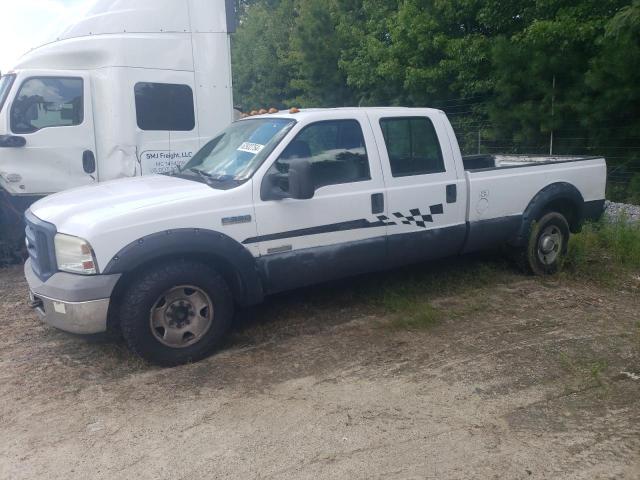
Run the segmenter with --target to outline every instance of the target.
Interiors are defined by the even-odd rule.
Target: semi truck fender
[[[509,243],[514,246],[518,247],[526,245],[529,237],[531,227],[533,222],[538,219],[546,212],[552,210],[559,212],[565,216],[570,226],[571,231],[575,233],[579,231],[585,215],[585,204],[583,196],[575,186],[569,183],[563,182],[558,182],[546,186],[535,195],[523,213],[521,225],[513,239]]]
[[[174,258],[187,258],[211,265],[224,277],[233,293],[237,303],[243,306],[248,306],[260,303],[264,298],[264,289],[255,258],[245,247],[230,237],[219,232],[201,229],[176,229],[150,234],[127,245],[116,254],[101,273],[106,275],[122,274],[121,282],[128,282],[133,274],[152,264]]]

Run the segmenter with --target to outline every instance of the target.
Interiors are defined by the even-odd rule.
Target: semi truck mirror
[[[82,162],[85,173],[90,174],[95,173],[96,169],[96,164],[95,157],[92,151],[88,150],[83,152]]]
[[[0,147],[5,148],[20,148],[26,146],[26,139],[20,136],[6,135],[0,135]]]

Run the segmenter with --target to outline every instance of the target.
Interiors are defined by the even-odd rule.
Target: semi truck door
[[[453,155],[444,126],[438,117],[425,111],[424,115],[400,116],[395,115],[389,116],[382,112],[369,114],[380,151],[387,195],[390,221],[394,223],[388,227],[390,263],[398,265],[452,255],[459,252],[464,242],[466,231],[466,192],[462,191],[456,170]]]
[[[199,139],[195,116],[194,95],[192,86],[193,74],[188,72],[148,72],[143,70],[135,74],[146,81],[136,81],[134,87],[137,130],[137,142],[139,153],[140,172],[144,175],[166,173],[184,165],[199,150]],[[155,77],[153,81],[148,81],[150,77]]]
[[[11,149],[10,155],[12,161],[8,163],[10,172],[20,177],[20,194],[43,195],[93,183],[97,180],[97,169],[91,86],[90,77],[75,72],[63,73],[57,72],[56,76],[31,74],[20,79],[18,90],[10,106],[10,128],[12,135],[25,138],[25,147]]]

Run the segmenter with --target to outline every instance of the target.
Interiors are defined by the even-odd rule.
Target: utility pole
[[[480,154],[481,152],[481,130],[479,127],[478,132],[478,146],[477,153]]]
[[[552,86],[551,110],[551,122],[552,126],[550,134],[550,146],[549,155],[553,155],[554,132],[553,125],[554,116],[555,110],[555,95],[556,81],[556,77],[554,73],[553,77]]]

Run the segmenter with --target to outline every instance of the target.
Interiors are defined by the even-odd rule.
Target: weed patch
[[[614,221],[602,221],[585,225],[581,233],[573,236],[569,244],[569,249],[565,264],[566,269],[569,273],[587,277],[598,280],[609,280],[621,273],[640,270],[640,225],[629,223],[625,218],[621,217]]]
[[[567,386],[568,390],[580,390],[590,387],[596,387],[606,392],[608,387],[604,378],[604,374],[608,367],[607,361],[600,359],[583,359],[571,358],[565,353],[561,351],[559,360],[564,370],[570,374],[570,385]]]
[[[446,259],[448,268],[439,268],[437,263],[429,264],[402,270],[387,277],[381,283],[374,285],[368,284],[364,287],[369,289],[366,294],[369,299],[374,299],[373,303],[391,316],[392,322],[388,325],[392,328],[407,329],[429,328],[441,323],[446,317],[455,317],[483,309],[486,303],[470,301],[464,312],[446,310],[433,304],[433,300],[445,296],[459,296],[471,293],[474,298],[473,291],[494,283],[513,271],[505,260],[484,258],[476,259],[465,258],[457,259]]]

